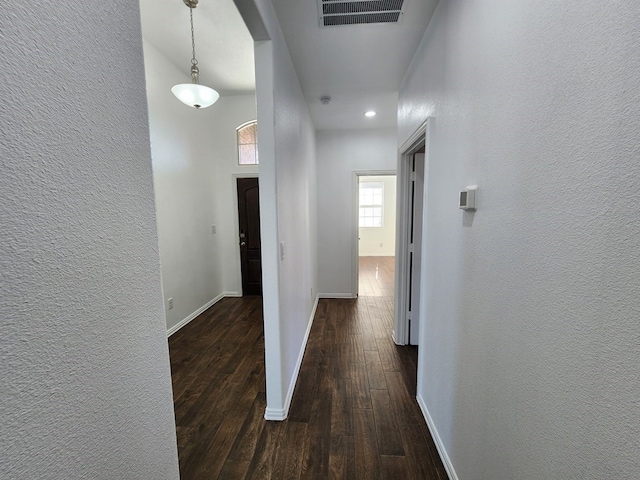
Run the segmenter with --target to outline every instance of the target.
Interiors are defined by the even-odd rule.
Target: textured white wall
[[[640,473],[640,415],[640,362],[640,224],[637,220],[637,206],[640,201],[640,116],[640,3],[586,0],[581,2],[471,1],[441,1],[399,95],[400,145],[430,114],[434,119],[430,145],[426,235],[425,240],[427,271],[424,284],[418,394],[427,408],[459,479],[633,479]],[[469,184],[479,184],[479,208],[475,214],[462,212],[456,207],[458,190]]]
[[[329,296],[354,296],[353,287],[353,242],[355,213],[354,186],[354,171],[395,171],[397,161],[397,138],[395,129],[376,130],[320,131],[317,135],[318,244],[319,292]]]
[[[280,419],[286,416],[305,342],[317,289],[316,210],[315,133],[302,92],[271,2],[267,0],[258,0],[255,4],[271,41],[256,43],[256,73],[260,155],[260,190],[263,280],[267,389],[267,419]],[[284,259],[280,259],[279,244],[284,242]],[[247,4],[239,5],[247,20]]]
[[[144,46],[154,178],[162,268],[163,287],[167,317],[167,328],[171,328],[221,294],[237,294],[241,292],[240,265],[237,237],[237,211],[233,173],[256,174],[257,166],[239,167],[237,163],[235,128],[243,123],[256,118],[255,95],[222,97],[215,105],[198,111],[185,106],[174,97],[169,89],[177,83],[187,81],[186,74],[175,67],[151,44],[145,41]],[[173,298],[174,308],[168,311],[167,298]],[[212,225],[216,225],[216,234],[212,235]]]
[[[123,0],[107,0],[97,3],[57,2],[13,3],[0,11],[0,62],[3,66],[0,87],[0,155],[3,165],[0,180],[0,288],[2,292],[0,350],[1,478],[141,478],[178,479],[178,465],[167,345],[161,291],[160,266],[156,228],[139,14],[137,5]]]
[[[359,227],[359,256],[395,256],[396,196],[396,176],[383,175],[381,176],[359,176],[359,182],[383,182],[384,195],[383,204],[383,223],[382,227]]]

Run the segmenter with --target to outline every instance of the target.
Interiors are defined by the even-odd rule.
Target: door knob
[[[246,244],[246,242],[242,241],[240,244],[240,246],[245,246]]]

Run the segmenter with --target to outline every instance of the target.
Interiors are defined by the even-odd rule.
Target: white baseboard
[[[210,301],[182,320],[177,324],[167,330],[167,337],[169,337],[185,326],[199,315],[205,311],[223,298],[229,296],[238,296],[236,291],[235,295],[231,292],[223,292]]]
[[[284,409],[276,409],[268,407],[265,410],[264,419],[270,421],[284,421],[287,417],[288,411]]]
[[[422,395],[418,395],[416,398],[435,444],[444,466],[450,479],[451,480],[459,480],[457,475],[440,437]]]
[[[334,299],[343,298],[352,299],[357,298],[357,295],[353,295],[352,293],[319,293],[317,298],[324,299]]]
[[[312,308],[307,328],[294,371],[292,376],[287,394],[285,400],[284,407],[281,409],[276,409],[268,407],[265,410],[264,420],[283,421],[288,417],[289,410],[300,370],[303,360],[306,347],[319,301],[320,295],[317,295]]]

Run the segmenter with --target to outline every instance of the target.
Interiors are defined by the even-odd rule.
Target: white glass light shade
[[[174,95],[182,102],[187,105],[196,109],[209,107],[219,99],[219,93],[213,89],[200,84],[190,83],[176,84],[171,90]]]

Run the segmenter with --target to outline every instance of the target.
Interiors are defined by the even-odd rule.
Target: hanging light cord
[[[194,33],[193,16],[193,7],[190,6],[190,19],[191,27],[192,49],[192,65],[197,65],[198,63],[197,58],[196,60],[195,45]]]
[[[190,11],[191,36],[192,42],[192,50],[191,71],[192,83],[199,84],[199,73],[198,62],[196,58],[195,47],[195,39],[193,19],[193,11],[194,5],[197,5],[197,0],[193,0],[190,2],[186,0],[185,1],[189,7]]]

